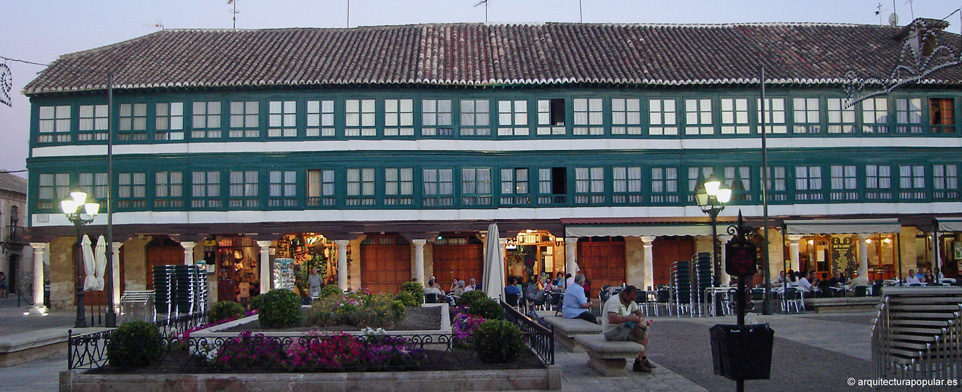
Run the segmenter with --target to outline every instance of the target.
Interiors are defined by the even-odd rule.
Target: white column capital
[[[182,241],[180,243],[183,248],[185,248],[185,250],[189,249],[193,249],[196,244],[196,242],[192,241]]]
[[[350,241],[348,240],[335,240],[334,243],[339,247],[348,245]]]
[[[427,240],[425,239],[412,239],[411,242],[417,247],[423,247],[426,243]]]
[[[645,246],[650,246],[657,237],[653,236],[641,236],[639,237]]]
[[[34,250],[36,252],[39,250],[41,253],[46,251],[45,250],[49,247],[49,243],[43,242],[36,243],[31,241],[30,245]]]
[[[800,241],[804,236],[802,235],[794,234],[790,234],[785,237],[790,241],[796,243]]]
[[[864,242],[866,240],[870,238],[871,238],[871,234],[861,233],[857,234],[856,234],[859,240]]]
[[[274,241],[268,240],[257,240],[256,242],[259,247],[263,248],[268,247],[268,249],[273,242]]]

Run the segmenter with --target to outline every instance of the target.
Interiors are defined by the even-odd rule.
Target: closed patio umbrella
[[[96,283],[96,288],[93,290],[103,291],[105,287],[105,271],[107,262],[106,251],[106,242],[105,238],[102,234],[98,239],[94,253],[96,265],[95,271]]]
[[[84,235],[81,242],[82,256],[84,267],[84,291],[88,291],[95,290],[96,286],[95,267],[95,259],[91,245],[91,241],[87,235]]]
[[[499,229],[496,223],[491,223],[488,228],[483,275],[483,290],[491,299],[498,299],[502,297],[504,286],[504,260],[500,243]]]

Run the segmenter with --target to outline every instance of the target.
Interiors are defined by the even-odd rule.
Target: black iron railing
[[[68,330],[68,369],[89,369],[102,367],[107,364],[107,356],[106,347],[115,329],[109,329],[93,333],[74,335],[72,330]],[[209,313],[189,314],[154,322],[162,336],[166,339],[175,339],[186,331],[203,326],[207,323]]]
[[[523,339],[528,346],[541,360],[544,364],[554,364],[554,340],[553,327],[549,328],[521,313],[515,308],[501,300],[501,305],[507,320],[517,325],[523,331]]]

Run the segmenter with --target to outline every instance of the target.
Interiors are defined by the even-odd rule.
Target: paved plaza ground
[[[873,377],[870,359],[870,341],[873,313],[854,313],[756,316],[758,322],[769,323],[775,332],[771,380],[746,381],[746,391],[846,391],[871,390],[867,387],[848,387],[847,378],[868,379]],[[735,382],[713,374],[708,328],[715,324],[735,324],[734,317],[694,318],[656,317],[652,330],[649,357],[660,367],[650,374],[631,373],[626,377],[601,377],[586,366],[587,354],[556,350],[556,361],[563,369],[563,390],[583,392],[622,391],[735,391]],[[0,391],[22,391],[27,392],[56,391],[58,387],[58,372],[66,369],[67,362],[64,356],[37,360],[12,367],[0,368]],[[69,328],[75,319],[73,311],[55,311],[45,317],[21,315],[27,306],[16,308],[16,298],[0,299],[0,342],[5,336],[48,328]]]

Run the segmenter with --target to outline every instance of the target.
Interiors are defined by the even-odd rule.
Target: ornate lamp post
[[[77,244],[77,280],[76,291],[77,315],[75,327],[80,328],[87,326],[85,321],[83,300],[84,296],[84,292],[82,272],[82,227],[92,222],[99,212],[100,204],[92,200],[87,200],[87,193],[79,190],[70,192],[70,195],[61,201],[61,207],[68,220],[72,222],[76,228]]]
[[[728,188],[722,188],[721,181],[717,179],[713,176],[705,182],[703,188],[698,191],[695,196],[696,202],[703,212],[709,215],[712,226],[712,251],[714,267],[714,286],[720,286],[722,265],[719,254],[719,248],[717,232],[717,216],[725,208],[725,204],[730,201],[732,190]]]

